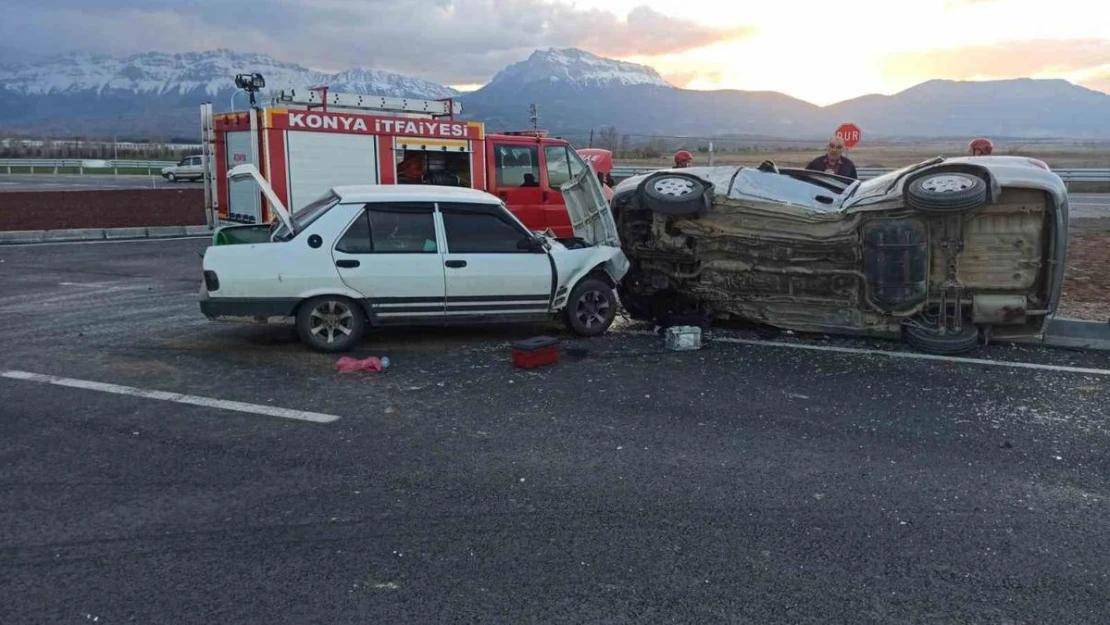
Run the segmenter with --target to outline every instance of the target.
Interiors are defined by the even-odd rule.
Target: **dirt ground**
[[[1110,320],[1110,273],[1106,270],[1110,257],[1110,219],[1085,219],[1073,221],[1071,229],[1065,281],[1059,312],[1061,316],[1093,320]]]
[[[185,189],[175,190],[127,189],[129,190],[7,192],[0,195],[0,231],[49,230],[75,228],[100,228],[196,225],[205,223],[203,189]]]

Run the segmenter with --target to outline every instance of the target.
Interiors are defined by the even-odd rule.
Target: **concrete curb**
[[[197,226],[133,227],[98,229],[70,229],[23,231],[0,231],[0,245],[110,240],[157,239],[163,238],[206,237],[211,236],[212,232],[205,224]]]

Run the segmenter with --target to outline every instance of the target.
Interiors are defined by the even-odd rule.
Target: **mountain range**
[[[225,50],[175,54],[152,52],[121,58],[78,53],[20,66],[0,66],[0,131],[70,136],[199,137],[197,105],[211,100],[217,111],[246,106],[247,96],[237,93],[232,80],[237,73],[259,72],[265,76],[269,91],[327,85],[334,91],[435,99],[455,96],[462,104],[464,117],[484,121],[490,131],[530,127],[529,104],[537,103],[542,127],[567,135],[610,126],[633,135],[755,136],[786,138],[822,138],[843,121],[857,122],[867,138],[962,137],[974,135],[1039,138],[1105,138],[1110,132],[1110,95],[1060,80],[929,81],[892,95],[870,95],[822,107],[776,92],[728,90],[706,91],[680,89],[669,84],[652,67],[604,58],[578,49],[538,49],[526,59],[506,67],[477,91],[462,93],[450,87],[394,73],[362,68],[328,74],[260,54],[246,54]]]

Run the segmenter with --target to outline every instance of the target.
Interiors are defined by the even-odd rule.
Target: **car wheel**
[[[938,211],[954,211],[970,209],[983,204],[987,199],[988,190],[986,182],[978,176],[961,172],[938,172],[917,178],[906,188],[906,201],[909,206],[916,209]]]
[[[175,174],[171,172],[166,175],[166,179],[170,182],[175,182],[176,180],[176,176]]]
[[[577,335],[591,337],[600,335],[608,330],[615,318],[617,310],[617,303],[613,289],[608,283],[596,278],[586,278],[578,283],[571,292],[565,312],[571,328]]]
[[[909,321],[903,325],[903,334],[907,343],[922,351],[935,354],[950,355],[965,353],[976,349],[979,344],[979,328],[972,324],[963,325],[960,330],[949,330],[945,331]]]
[[[698,214],[707,208],[707,184],[692,175],[669,172],[661,172],[645,178],[640,187],[642,204],[653,211],[670,216],[688,216]]]
[[[362,309],[351,299],[341,296],[321,296],[306,301],[298,309],[296,317],[296,327],[301,340],[311,348],[320,352],[331,353],[348,351],[360,342],[365,332],[366,322]]]

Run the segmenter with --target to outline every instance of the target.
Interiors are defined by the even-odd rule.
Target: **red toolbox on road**
[[[559,349],[559,343],[556,338],[547,336],[539,336],[512,343],[512,360],[515,367],[528,369],[553,364],[558,361]]]

